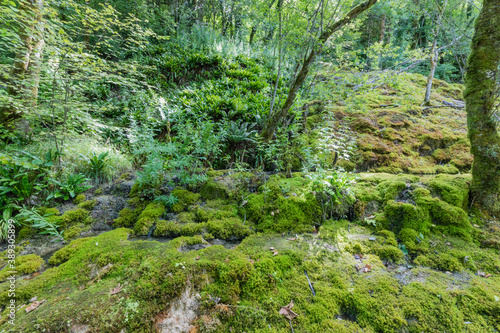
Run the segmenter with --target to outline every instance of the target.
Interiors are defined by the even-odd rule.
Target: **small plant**
[[[169,194],[171,195],[163,195],[159,196],[154,199],[155,202],[159,202],[163,204],[169,209],[179,201],[179,200],[176,196]]]
[[[57,199],[62,197],[64,200],[68,200],[71,198],[75,198],[78,194],[83,192],[92,187],[92,186],[84,184],[89,181],[89,179],[80,174],[71,174],[65,182],[63,183],[53,179],[50,179],[51,182],[57,185],[59,189],[52,193],[47,197],[47,201],[53,198]]]
[[[79,154],[85,161],[85,167],[86,171],[85,174],[93,179],[96,185],[101,183],[106,180],[105,173],[106,169],[110,167],[107,162],[107,158],[110,152],[105,152],[98,155],[93,151],[90,157],[83,155]]]
[[[9,226],[9,221],[13,220],[16,226],[20,226],[21,225],[17,220],[13,219],[12,219],[12,207],[8,207],[4,209],[0,227],[0,240],[6,240],[8,236]]]
[[[31,227],[38,229],[40,234],[46,234],[57,237],[58,239],[63,240],[63,236],[62,235],[64,231],[59,231],[58,226],[55,222],[51,222],[48,218],[54,214],[48,213],[43,216],[38,213],[35,209],[29,209],[24,207],[20,209],[20,213],[16,217],[22,218],[26,223],[31,224]]]

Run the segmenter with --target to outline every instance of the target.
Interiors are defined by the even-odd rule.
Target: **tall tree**
[[[466,104],[468,127],[468,133],[471,144],[471,151],[474,156],[472,171],[471,197],[473,202],[485,208],[494,215],[500,216],[500,135],[498,127],[499,123],[499,90],[500,40],[500,0],[484,0],[483,7],[475,23],[475,31],[471,46],[471,53],[468,60],[468,67],[465,79],[466,88],[464,94]]]
[[[287,116],[296,98],[298,92],[308,75],[310,67],[316,58],[321,52],[325,44],[331,36],[353,20],[362,13],[372,7],[378,0],[368,0],[351,9],[343,18],[329,24],[321,30],[322,32],[314,46],[311,49],[306,57],[305,57],[300,70],[292,83],[286,100],[280,109],[270,114],[265,128],[262,133],[262,137],[266,140],[270,140],[273,136],[276,129],[281,120]]]

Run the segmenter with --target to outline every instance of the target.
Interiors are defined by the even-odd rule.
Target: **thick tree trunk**
[[[494,117],[498,111],[499,93],[499,87],[497,81],[499,76],[500,54],[500,0],[484,0],[483,7],[475,23],[475,32],[471,46],[471,53],[468,60],[468,67],[465,78],[466,88],[464,94],[466,104],[468,127],[468,134],[471,144],[471,151],[474,156],[472,171],[473,177],[471,187],[471,200],[475,203],[486,209],[492,214],[500,218],[500,135]]]
[[[44,45],[43,34],[44,29],[42,19],[43,0],[27,0],[20,2],[20,11],[24,12],[29,19],[22,25],[19,33],[21,44],[16,51],[16,56],[11,73],[9,88],[8,93],[23,104],[22,108],[19,104],[7,106],[0,108],[0,123],[8,123],[22,118],[26,108],[35,106],[38,98],[38,90],[40,75],[42,54]]]
[[[313,63],[317,55],[321,53],[323,47],[332,34],[339,30],[362,13],[373,6],[378,0],[369,0],[355,7],[342,19],[331,24],[325,28],[319,38],[316,46],[312,48],[308,56],[306,57],[298,74],[291,86],[286,100],[281,109],[270,114],[265,128],[261,134],[264,140],[268,141],[272,138],[277,127],[281,120],[286,117],[296,98],[298,92],[308,75],[310,67]]]

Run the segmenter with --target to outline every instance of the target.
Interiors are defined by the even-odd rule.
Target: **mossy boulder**
[[[200,192],[201,196],[204,200],[227,199],[229,198],[230,193],[229,189],[225,185],[218,182],[213,179],[208,179],[203,185]]]
[[[399,233],[404,228],[410,228],[425,234],[428,232],[432,224],[428,210],[422,207],[408,203],[402,202],[397,202],[393,200],[389,200],[384,208],[385,216],[387,220],[387,228],[395,233]]]
[[[67,211],[61,216],[64,224],[64,227],[68,226],[72,224],[79,223],[89,224],[92,222],[89,211],[86,210],[82,208],[78,208],[76,209]]]
[[[220,239],[233,240],[243,239],[252,233],[248,226],[243,225],[242,221],[236,218],[225,218],[227,219],[216,220],[212,220],[206,223],[206,227],[207,231],[215,237]]]
[[[159,203],[154,202],[147,205],[145,209],[140,214],[136,223],[135,222],[134,231],[137,235],[147,235],[152,227],[165,212],[165,206]]]
[[[82,208],[88,210],[92,210],[97,203],[97,200],[89,200],[82,202],[79,204],[78,205],[79,208]]]
[[[114,224],[112,225],[116,228],[118,228],[127,227],[125,228],[133,227],[137,221],[138,217],[141,213],[141,209],[133,209],[126,207],[119,212],[119,217],[113,220]]]
[[[171,195],[172,195],[178,198],[178,202],[172,206],[172,210],[176,213],[179,213],[185,210],[190,206],[194,204],[195,202],[199,200],[200,196],[200,194],[191,192],[180,187],[176,187],[172,192]]]

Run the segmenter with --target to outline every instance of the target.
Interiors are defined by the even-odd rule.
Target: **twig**
[[[310,281],[307,273],[305,269],[304,272],[308,281],[310,288],[313,294],[314,297],[315,295],[315,291]]]
[[[292,333],[294,333],[294,331],[291,320],[289,320],[290,325]]]

